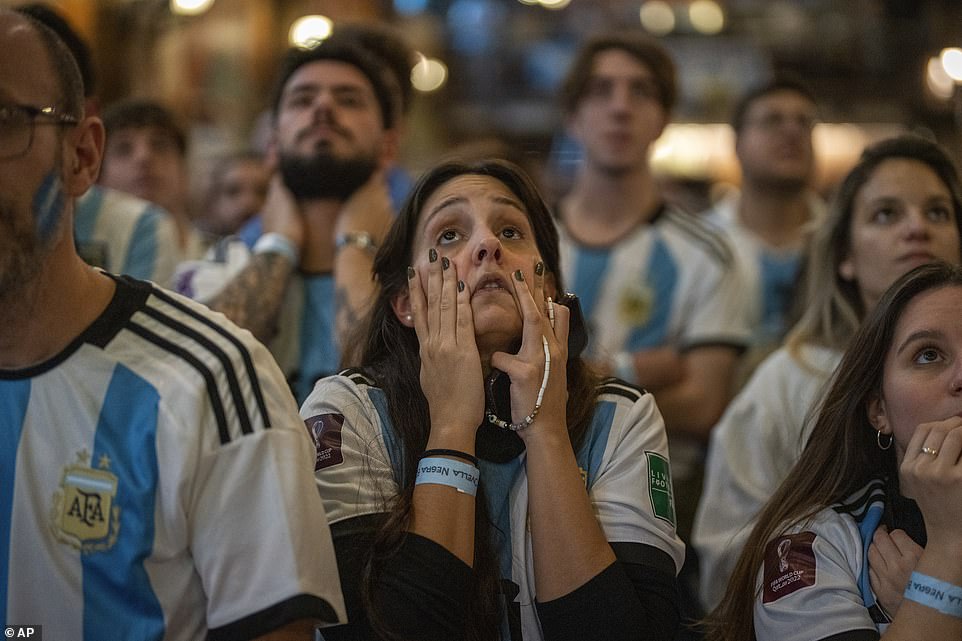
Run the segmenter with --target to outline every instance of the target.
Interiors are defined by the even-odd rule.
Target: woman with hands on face
[[[502,639],[506,641],[580,639],[672,639],[677,625],[675,577],[683,559],[684,547],[676,535],[664,424],[651,396],[616,379],[598,379],[580,358],[580,314],[557,301],[561,292],[558,239],[551,215],[530,180],[510,162],[441,163],[420,179],[374,261],[380,290],[360,335],[361,367],[320,381],[301,411],[318,445],[316,478],[328,512],[351,624],[324,631],[324,639]]]
[[[962,351],[962,266],[936,262],[917,268],[902,277],[884,294],[854,338],[839,365],[800,460],[764,508],[738,562],[721,605],[712,613],[712,639],[728,641],[753,639],[858,641],[915,639],[956,641],[962,637]],[[884,612],[875,601],[879,555],[870,553],[874,532],[883,527],[903,533],[920,552],[902,589],[903,596],[895,611]]]

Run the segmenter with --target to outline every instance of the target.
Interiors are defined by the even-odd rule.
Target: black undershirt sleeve
[[[844,632],[820,639],[820,641],[878,641],[880,637],[879,633],[875,630],[863,629],[858,630],[853,630]]]
[[[678,592],[674,562],[667,553],[651,546],[638,543],[611,543],[617,560],[589,581],[569,594],[554,600],[536,605],[545,641],[580,641],[586,639],[604,639],[608,641],[669,641],[674,639],[679,624]]]
[[[374,594],[376,608],[382,622],[388,624],[391,631],[406,639],[450,641],[463,637],[467,601],[473,581],[473,571],[469,566],[437,543],[415,534],[408,533],[395,556],[384,562],[380,580]],[[333,524],[331,529],[349,624],[321,630],[323,641],[348,641],[377,639],[362,601],[361,582],[365,564],[370,553],[374,535],[384,516],[380,514],[353,518]]]

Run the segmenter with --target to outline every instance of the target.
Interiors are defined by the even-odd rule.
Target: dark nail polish
[[[413,279],[415,275],[415,271],[413,267],[408,265],[407,270],[407,275],[408,279]]]
[[[465,285],[463,281],[459,280],[458,283],[458,290],[459,292],[463,292],[465,288]]]
[[[539,276],[543,275],[544,271],[544,262],[540,261],[536,263],[535,268],[535,274]]]
[[[429,262],[436,262],[438,258],[437,252],[434,248],[430,248],[428,254],[429,252]]]
[[[522,282],[524,281],[524,276],[522,271],[520,270],[516,270],[514,274],[515,277],[517,281]]]
[[[442,257],[441,260],[442,269],[446,270],[450,267],[450,262],[448,258],[446,257]]]

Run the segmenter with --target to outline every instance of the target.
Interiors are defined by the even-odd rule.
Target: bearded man
[[[317,379],[338,371],[339,351],[336,329],[354,326],[374,287],[371,275],[372,258],[393,217],[384,172],[394,159],[397,146],[396,105],[390,85],[375,57],[350,43],[326,41],[311,49],[289,51],[281,70],[272,108],[273,132],[267,159],[278,169],[272,179],[262,215],[264,233],[250,251],[241,240],[228,241],[214,248],[208,260],[186,263],[180,267],[174,281],[177,290],[205,302],[267,342],[300,402],[307,396]]]

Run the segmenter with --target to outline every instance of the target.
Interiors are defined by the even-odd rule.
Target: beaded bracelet
[[[415,485],[430,484],[442,485],[455,488],[458,492],[476,496],[480,474],[478,468],[460,461],[443,458],[422,458],[418,463]]]
[[[913,572],[904,593],[905,598],[956,618],[962,618],[962,587],[932,577],[918,572]]]
[[[437,448],[439,449],[426,449],[420,456],[421,459],[428,457],[440,455],[441,456],[448,456],[460,459],[472,464],[477,468],[479,464],[479,461],[477,457],[459,450]]]
[[[516,423],[511,423],[499,418],[490,408],[487,413],[487,419],[492,423],[503,429],[506,429],[517,432],[531,425],[540,410],[545,390],[549,379],[551,357],[546,337],[542,336],[543,347],[545,358],[545,364],[543,376],[540,389],[538,393],[533,411],[527,416]]]

